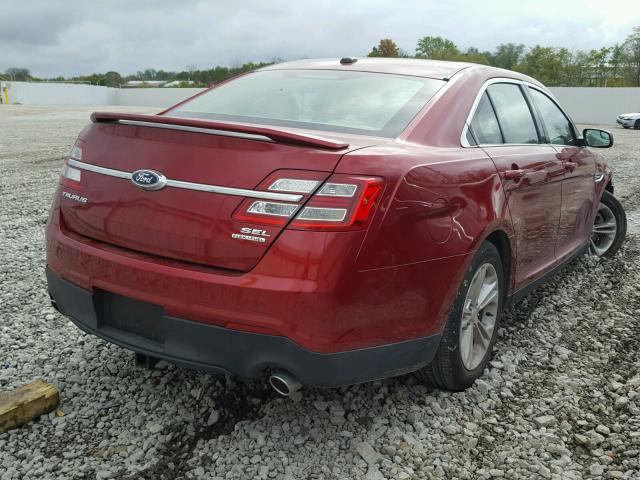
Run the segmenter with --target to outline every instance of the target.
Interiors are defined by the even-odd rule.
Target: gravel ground
[[[212,479],[250,478],[315,479],[534,478],[569,479],[596,478],[640,479],[640,179],[637,164],[640,160],[640,132],[615,128],[616,146],[604,153],[615,171],[616,193],[628,211],[629,233],[623,251],[610,262],[591,258],[577,259],[552,281],[506,313],[498,342],[498,351],[484,377],[465,393],[449,393],[425,387],[409,376],[345,388],[307,391],[296,401],[279,397],[261,383],[244,383],[177,368],[162,361],[154,371],[136,367],[131,353],[81,332],[49,306],[44,276],[45,255],[43,230],[61,163],[92,109],[4,106],[0,110],[0,166],[4,172],[0,188],[0,389],[12,388],[36,378],[43,378],[61,389],[60,417],[53,413],[0,436],[0,476],[3,480],[40,478],[135,479],[205,478]]]

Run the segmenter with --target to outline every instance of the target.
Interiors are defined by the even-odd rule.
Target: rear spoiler
[[[182,127],[203,130],[233,132],[243,134],[265,137],[275,142],[314,147],[333,150],[338,150],[348,148],[349,144],[314,135],[296,132],[284,129],[231,122],[210,121],[210,120],[179,117],[172,117],[157,115],[134,114],[110,112],[93,112],[90,117],[92,122],[97,123],[105,122],[129,124],[134,124],[144,126],[169,126]]]

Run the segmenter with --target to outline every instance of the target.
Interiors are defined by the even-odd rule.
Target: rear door
[[[525,285],[552,267],[556,263],[555,250],[562,192],[563,165],[556,152],[551,146],[543,144],[529,104],[520,84],[505,82],[491,83],[481,98],[470,126],[472,138],[492,159],[501,176],[511,215],[516,239],[515,263],[516,267],[515,289]]]
[[[547,143],[551,145],[557,152],[558,158],[562,161],[565,172],[562,188],[562,202],[556,249],[556,256],[561,259],[569,255],[587,243],[590,237],[593,223],[593,214],[595,210],[595,185],[594,181],[595,167],[595,159],[589,149],[577,145],[577,136],[573,124],[560,108],[548,95],[536,88],[528,87],[529,94],[542,122]]]

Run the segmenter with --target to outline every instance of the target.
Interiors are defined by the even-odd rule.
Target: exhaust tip
[[[272,388],[279,394],[283,396],[288,397],[293,393],[300,389],[302,386],[294,377],[289,374],[285,372],[276,372],[269,377],[269,383]]]
[[[272,375],[269,379],[270,386],[279,394],[285,396],[289,396],[291,392],[287,383],[281,378],[277,375]]]

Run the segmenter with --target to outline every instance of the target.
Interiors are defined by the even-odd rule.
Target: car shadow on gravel
[[[122,473],[111,478],[118,480],[155,480],[167,478],[182,478],[185,473],[192,468],[187,462],[191,458],[195,449],[199,442],[206,441],[222,435],[230,435],[238,422],[257,420],[262,416],[261,411],[265,403],[278,395],[263,383],[255,381],[249,381],[237,383],[229,378],[225,387],[215,390],[209,397],[215,405],[219,416],[211,426],[206,419],[197,416],[192,423],[177,422],[168,427],[163,433],[179,440],[175,442],[165,444],[158,452],[159,461],[146,469],[132,473]],[[203,396],[210,392],[203,392]]]

